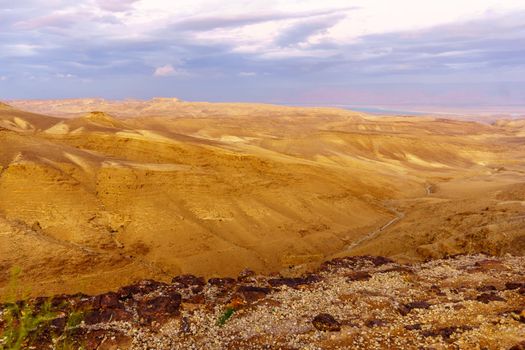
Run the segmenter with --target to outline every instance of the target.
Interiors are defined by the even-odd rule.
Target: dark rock
[[[150,293],[156,290],[167,287],[168,284],[151,280],[142,280],[135,284],[123,287],[119,289],[117,293],[119,294],[120,298],[124,300],[132,297],[135,295],[145,295]]]
[[[215,286],[222,287],[227,287],[235,285],[236,281],[235,279],[231,278],[211,278],[208,280],[208,284]]]
[[[186,334],[191,332],[191,327],[190,320],[186,317],[182,317],[180,325],[180,332]]]
[[[63,331],[67,323],[67,317],[65,316],[61,316],[54,319],[50,322],[50,326],[52,329],[54,333],[61,334]]]
[[[431,304],[425,301],[415,301],[400,306],[398,310],[404,317],[414,309],[428,309],[431,305]]]
[[[511,347],[509,350],[525,350],[525,341],[523,341]]]
[[[492,271],[506,271],[510,269],[501,261],[496,259],[484,259],[486,260],[479,261],[474,264],[475,265],[467,266],[466,265],[465,270],[470,273],[482,273]]]
[[[267,294],[271,292],[272,290],[271,288],[265,287],[252,286],[248,286],[242,285],[244,286],[239,286],[237,289],[237,291],[242,293],[249,292],[254,292]]]
[[[267,282],[273,287],[278,287],[284,285],[293,288],[297,288],[301,286],[306,285],[312,284],[321,281],[320,277],[316,275],[309,275],[304,277],[290,278],[281,278],[271,279]]]
[[[252,286],[239,286],[236,294],[241,296],[244,301],[244,302],[249,304],[257,301],[266,297],[266,295],[270,293],[271,292],[271,288]]]
[[[132,315],[125,310],[119,309],[102,309],[100,310],[93,310],[86,313],[84,317],[84,321],[87,325],[91,325],[103,323],[107,323],[115,321],[128,321],[132,320]]]
[[[407,325],[403,327],[407,330],[420,330],[421,328],[421,324],[417,323],[419,324]]]
[[[315,328],[321,331],[339,331],[341,330],[341,326],[339,322],[331,315],[329,314],[323,313],[318,315],[312,320],[312,324],[313,324]]]
[[[71,295],[61,294],[63,295],[59,295],[55,296],[50,300],[52,308],[65,308],[68,306]],[[39,302],[41,302],[42,300],[43,299],[39,298]],[[44,301],[49,301],[49,299],[45,300]]]
[[[505,284],[505,288],[508,290],[513,290],[521,288],[525,288],[525,283],[523,282],[508,282]]]
[[[176,284],[183,287],[203,286],[205,285],[205,281],[203,277],[197,277],[193,275],[189,274],[185,274],[187,275],[182,275],[174,277],[171,282],[173,283],[171,284]]]
[[[432,291],[433,292],[438,296],[445,296],[446,294],[446,293],[442,291],[440,287],[436,285],[432,285],[430,288]]]
[[[350,281],[363,281],[368,280],[372,277],[371,276],[368,272],[364,271],[358,271],[350,273],[347,280]]]
[[[388,258],[380,256],[368,256],[367,258],[376,266],[380,266],[385,265],[391,263],[395,262],[394,261]]]
[[[398,272],[402,273],[413,274],[414,273],[413,269],[407,266],[396,266],[380,271],[377,272],[379,273]]]
[[[384,326],[388,323],[386,321],[377,319],[370,319],[372,320],[368,320],[365,322],[365,326],[369,327],[367,328],[380,327]]]
[[[525,323],[525,309],[521,310],[517,310],[512,312],[511,315],[513,318],[520,322]]]
[[[194,304],[204,304],[206,300],[205,296],[202,294],[195,294],[197,295],[192,295],[188,297],[183,298],[183,300],[185,303]]]
[[[476,298],[477,301],[487,304],[490,302],[495,301],[506,301],[505,299],[501,297],[494,293],[483,293],[479,295]]]
[[[483,292],[497,291],[497,288],[495,286],[491,285],[484,285],[486,286],[481,286],[475,289],[478,291]]]
[[[255,275],[255,272],[249,269],[245,269],[239,273],[237,280],[242,282],[252,280]]]
[[[440,336],[444,339],[446,340],[450,339],[451,336],[456,333],[461,333],[465,331],[472,330],[473,328],[469,326],[449,326],[451,327],[446,327],[433,330],[429,330],[422,332],[422,335],[426,337],[435,337]]]
[[[140,301],[137,305],[137,312],[142,321],[149,323],[153,321],[161,321],[179,314],[179,310],[182,300],[181,294],[176,293],[172,293],[169,295],[163,295]]]
[[[92,303],[94,309],[121,309],[125,306],[121,303],[120,299],[120,295],[114,292],[111,292],[103,294],[94,297]]]

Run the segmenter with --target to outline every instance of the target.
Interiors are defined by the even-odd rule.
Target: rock
[[[252,276],[253,278],[255,276],[255,272],[249,269],[244,269],[244,270],[240,272],[238,277],[237,280],[241,282],[252,280]]]
[[[327,331],[336,332],[341,330],[341,326],[339,322],[331,315],[326,313],[323,313],[318,315],[312,320],[312,324],[313,324],[315,328],[321,331]]]
[[[120,309],[124,308],[124,306],[120,301],[120,295],[114,292],[111,292],[103,294],[94,297],[92,303],[93,308],[96,309],[115,309],[120,308]]]
[[[383,320],[375,319],[370,319],[372,320],[368,320],[365,322],[365,326],[369,327],[367,328],[379,327],[387,325],[387,322]]]
[[[181,295],[177,293],[173,293],[169,295],[163,295],[144,300],[143,300],[137,304],[137,312],[140,320],[150,324],[152,321],[156,321],[160,322],[168,318],[178,315],[182,299]]]
[[[494,293],[483,293],[479,295],[476,298],[477,301],[487,304],[490,302],[495,301],[506,301],[505,299],[499,296]]]
[[[252,286],[239,286],[236,292],[232,298],[232,301],[240,296],[245,304],[250,304],[255,302],[266,297],[266,295],[271,292],[271,288]]]
[[[125,310],[119,309],[102,309],[98,310],[93,310],[86,313],[83,320],[88,325],[92,325],[96,324],[107,323],[115,321],[129,321],[133,318],[131,314]]]
[[[184,287],[203,286],[205,285],[205,281],[203,277],[197,277],[193,275],[187,274],[186,275],[182,275],[174,277],[171,282],[173,284],[180,285],[178,286]]]
[[[135,284],[123,287],[119,289],[117,293],[119,294],[120,298],[124,300],[132,297],[135,295],[145,295],[150,293],[154,291],[168,286],[168,284],[151,280],[142,280]]]
[[[474,266],[476,266],[478,271],[489,271],[491,270],[504,271],[509,269],[502,263],[502,261],[494,259],[487,259],[480,261],[476,262]]]
[[[372,277],[371,276],[368,272],[364,271],[356,271],[358,272],[354,272],[350,273],[347,280],[350,281],[363,281],[368,280]]]
[[[394,261],[388,258],[380,256],[369,256],[365,257],[368,258],[376,267],[379,266],[385,265],[391,263],[395,262]]]
[[[446,294],[446,293],[442,291],[442,290],[439,286],[435,285],[432,285],[430,288],[434,293],[437,296],[445,296]]]
[[[398,310],[404,317],[414,309],[428,309],[431,305],[431,304],[425,301],[415,301],[400,306]]]
[[[235,279],[231,278],[211,278],[208,280],[208,284],[215,286],[222,287],[229,287],[235,285],[236,281]]]
[[[413,274],[414,272],[415,271],[411,268],[407,266],[396,266],[383,270],[380,271],[377,273],[399,272],[400,273]]]
[[[273,287],[278,287],[284,285],[293,288],[297,288],[301,286],[306,285],[312,284],[321,281],[321,277],[317,275],[309,275],[305,277],[289,278],[281,278],[271,279],[267,282]]]
[[[520,310],[512,312],[511,314],[513,318],[520,322],[525,323],[525,309],[518,311]]]
[[[408,325],[407,325],[403,327],[407,330],[419,330],[421,329],[421,325],[420,323],[416,323],[418,324]]]
[[[422,332],[422,335],[426,337],[434,337],[441,336],[443,339],[448,340],[453,334],[470,330],[474,329],[473,328],[469,326],[449,326],[451,327],[446,327],[433,330],[429,330]]]
[[[511,347],[509,350],[525,350],[525,341],[523,341]]]
[[[514,290],[516,289],[525,288],[525,282],[508,282],[505,284],[505,288],[508,290]]]
[[[63,331],[67,323],[67,317],[64,315],[61,316],[54,319],[50,322],[50,326],[54,333],[59,334],[61,334]]]
[[[188,334],[186,333],[191,333],[191,327],[190,320],[186,317],[182,317],[180,325],[180,332],[183,333]]]
[[[202,294],[197,294],[184,298],[183,297],[183,301],[186,303],[193,304],[204,304],[206,300],[205,296]]]
[[[475,289],[478,291],[483,292],[497,291],[497,288],[495,286],[491,285],[484,285],[486,286],[481,286]]]

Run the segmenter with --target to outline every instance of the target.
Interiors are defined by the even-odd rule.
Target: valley
[[[22,282],[33,296],[81,292],[98,294],[145,278],[165,281],[183,272],[207,276],[235,276],[247,267],[259,273],[278,272],[286,276],[305,272],[332,258],[351,255],[383,255],[400,262],[414,262],[460,254],[522,255],[525,251],[525,124],[519,120],[499,120],[492,124],[428,117],[375,116],[333,108],[301,108],[251,104],[219,104],[188,102],[172,99],[108,101],[100,99],[10,102],[0,107],[0,264],[0,295],[9,281],[9,270],[15,266],[22,268]]]

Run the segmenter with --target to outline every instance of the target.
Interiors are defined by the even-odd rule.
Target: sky
[[[175,97],[192,101],[230,101],[296,104],[497,106],[525,105],[525,0],[256,0],[179,0],[175,1],[161,0],[0,0],[0,99],[101,97],[111,99],[165,97]]]

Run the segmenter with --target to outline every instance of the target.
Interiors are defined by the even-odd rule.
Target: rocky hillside
[[[483,255],[465,256],[403,266],[386,258],[365,256],[341,258],[325,262],[317,271],[298,277],[260,276],[246,270],[236,278],[213,278],[208,280],[190,275],[177,276],[169,283],[144,280],[116,291],[94,296],[81,295],[57,296],[52,299],[52,318],[32,342],[35,349],[48,349],[52,347],[53,334],[63,334],[71,312],[81,312],[82,323],[68,331],[70,341],[87,349],[402,349],[525,349],[525,258],[509,256],[496,258]],[[42,310],[45,298],[37,298],[28,303]],[[5,320],[9,305],[4,305],[3,316]]]

